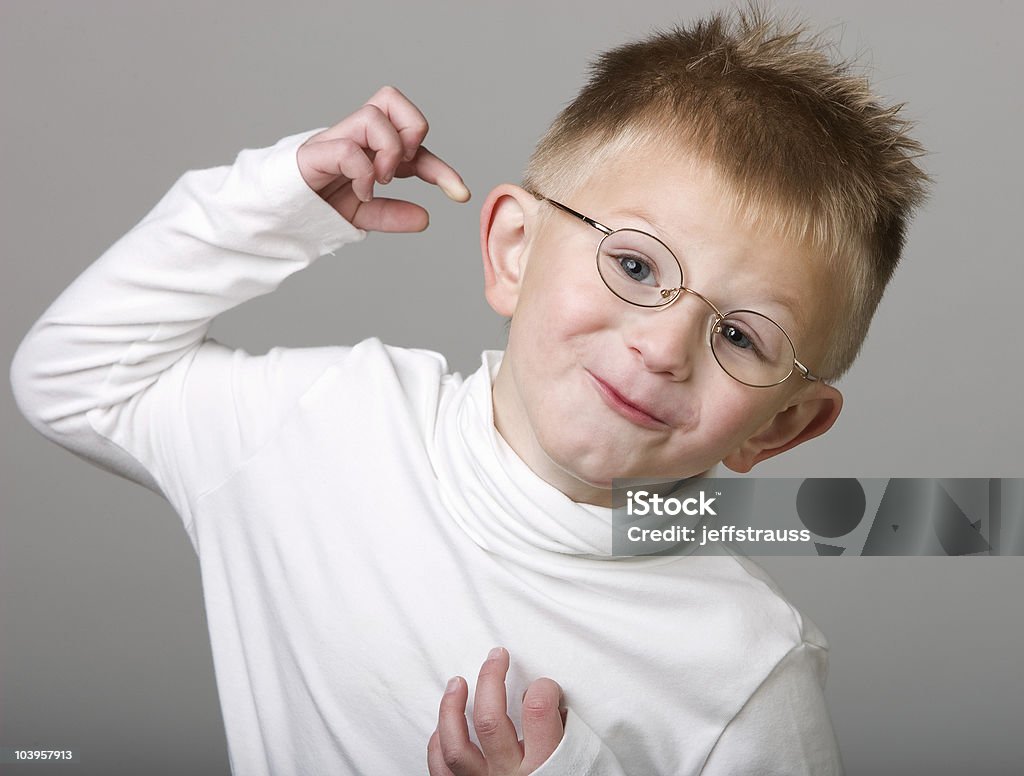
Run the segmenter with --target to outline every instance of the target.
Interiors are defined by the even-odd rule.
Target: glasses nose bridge
[[[709,307],[713,313],[715,321],[721,320],[724,316],[723,314],[710,300],[700,293],[684,285],[678,287],[673,289],[665,289],[661,291],[662,295],[670,294],[675,291],[673,298],[667,303],[658,308],[664,310],[674,305],[685,294],[689,294],[696,297]]]
[[[703,359],[702,353],[707,353],[707,358],[712,358],[710,351],[710,337],[715,325],[721,318],[718,309],[703,295],[684,286],[664,290],[675,293],[671,301],[657,307],[647,307],[639,306],[635,308],[641,320],[647,319],[646,323],[641,325],[649,329],[645,337],[645,355],[653,356],[653,362],[672,364],[672,372],[692,369],[695,362]],[[676,310],[680,318],[670,322],[656,314],[668,311],[686,293],[693,294],[707,306],[689,310]]]

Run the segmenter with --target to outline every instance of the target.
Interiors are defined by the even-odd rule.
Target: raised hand
[[[473,723],[481,748],[470,741],[465,711],[468,698],[468,685],[462,677],[455,677],[449,682],[440,704],[438,726],[428,742],[428,765],[430,776],[522,776],[533,772],[550,757],[563,737],[565,715],[560,709],[562,690],[552,679],[541,678],[532,682],[523,697],[522,717],[523,741],[518,740],[513,722],[506,713],[507,703],[505,680],[510,660],[509,653],[501,648],[494,648],[480,669],[474,699]]]
[[[471,194],[456,171],[421,144],[430,128],[421,111],[396,88],[386,85],[370,98],[365,105],[341,121],[306,140],[296,154],[300,172],[307,185],[356,227],[367,230],[395,232],[412,232],[424,230],[429,222],[429,215],[422,206],[408,201],[375,197],[374,183],[385,185],[395,177],[417,177],[440,188],[451,199],[457,202],[467,202]]]

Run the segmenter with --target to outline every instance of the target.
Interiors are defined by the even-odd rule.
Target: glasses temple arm
[[[807,367],[794,358],[794,365],[801,373],[803,379],[813,382],[817,382],[821,380],[821,378],[812,374]]]
[[[576,211],[561,203],[534,193],[535,197],[549,203],[559,209],[575,217],[596,229],[607,235],[611,234],[614,230]]]

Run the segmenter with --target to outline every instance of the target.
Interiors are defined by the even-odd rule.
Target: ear
[[[509,184],[501,184],[491,191],[481,209],[480,235],[485,281],[485,295],[490,305],[500,316],[511,317],[517,304],[526,263],[525,258],[530,217],[536,208],[536,199],[520,187]]]
[[[834,423],[840,414],[843,403],[842,394],[833,386],[823,383],[813,383],[792,398],[786,408],[779,411],[774,417],[738,448],[723,459],[723,463],[733,471],[745,473],[758,463],[795,447],[826,432]]]

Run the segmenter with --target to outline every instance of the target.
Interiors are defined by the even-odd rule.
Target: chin
[[[678,464],[631,462],[618,456],[614,461],[600,460],[588,460],[586,454],[573,458],[556,460],[559,466],[576,479],[591,487],[610,490],[614,479],[649,479],[669,481],[684,479],[702,474],[714,466],[714,462],[685,462]]]
[[[555,433],[538,434],[535,438],[548,461],[573,480],[587,488],[611,490],[614,479],[641,478],[667,480],[681,479],[703,473],[713,465],[714,461],[698,460],[691,454],[671,462],[653,455],[651,446],[644,446],[642,442],[611,433],[610,425],[589,418],[578,426],[565,423],[544,424],[543,427]],[[564,432],[571,430],[571,435]]]
[[[575,450],[573,451],[564,451],[562,455],[548,454],[553,463],[575,480],[590,488],[605,490],[611,490],[615,479],[645,476],[658,476],[651,474],[650,467],[638,467],[631,465],[620,456],[610,456],[590,450]]]

